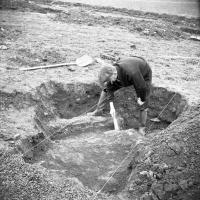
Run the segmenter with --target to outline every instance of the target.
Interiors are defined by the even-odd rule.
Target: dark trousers
[[[145,126],[146,124],[147,112],[149,104],[149,102],[151,91],[151,82],[146,82],[146,100],[143,105],[139,106],[140,112],[140,119],[139,119],[141,126]],[[97,112],[101,113],[109,102],[112,101],[113,101],[114,97],[114,91],[112,92],[109,91],[109,92],[102,91],[97,105]]]

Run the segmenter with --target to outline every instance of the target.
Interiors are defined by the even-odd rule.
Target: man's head
[[[108,82],[112,82],[111,83],[116,80],[117,76],[117,71],[115,67],[110,64],[104,64],[101,69],[99,73],[99,77],[98,75],[100,85],[103,89],[104,88]]]

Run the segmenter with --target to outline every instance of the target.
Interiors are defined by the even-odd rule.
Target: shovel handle
[[[43,66],[39,66],[27,68],[21,68],[18,70],[23,71],[27,71],[40,69],[53,68],[59,67],[72,65],[76,65],[76,63],[74,62],[70,62],[72,63],[66,63],[54,64]]]
[[[114,126],[115,130],[120,130],[117,120],[116,116],[113,116],[113,118]]]
[[[115,114],[111,114],[113,119],[114,125],[115,130],[120,130],[120,128],[118,124],[118,122],[116,116],[116,112]],[[113,103],[114,102],[110,102],[110,108],[111,110],[115,110]]]

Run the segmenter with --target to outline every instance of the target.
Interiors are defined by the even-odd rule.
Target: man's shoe
[[[146,132],[145,134],[145,127],[139,127],[139,133],[144,136],[145,136]]]

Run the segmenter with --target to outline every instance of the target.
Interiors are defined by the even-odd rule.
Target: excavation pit
[[[37,90],[38,100],[41,101],[36,110],[36,114],[41,121],[48,121],[53,118],[66,119],[71,119],[75,117],[81,116],[85,116],[89,112],[93,111],[96,107],[101,91],[99,87],[95,84],[86,84],[80,83],[63,85],[59,83],[51,82],[41,85]],[[186,105],[186,101],[180,94],[173,92],[161,87],[153,87],[149,105],[147,126],[147,130],[158,129],[157,125],[159,124],[161,129],[165,128],[179,116],[182,112]],[[136,128],[140,125],[138,124],[139,112],[139,108],[136,102],[137,97],[136,96],[133,87],[129,87],[127,88],[123,88],[115,92],[114,105],[117,112],[123,119],[123,129]],[[109,110],[109,105],[106,106],[104,117],[110,117]],[[154,118],[157,117],[160,119],[160,123],[156,124],[151,122],[150,119]]]
[[[34,100],[35,113],[33,118],[34,124],[34,135],[29,134],[28,136],[23,138],[18,146],[19,150],[24,153],[24,160],[32,164],[38,164],[47,169],[56,176],[75,177],[84,185],[96,191],[100,190],[122,161],[130,151],[131,147],[137,144],[139,140],[147,141],[149,136],[156,134],[168,127],[170,123],[177,119],[187,105],[186,101],[181,95],[160,87],[153,87],[149,108],[147,126],[147,138],[142,136],[137,132],[139,111],[136,101],[135,93],[133,87],[125,88],[121,89],[115,93],[114,105],[117,111],[124,121],[123,130],[119,131],[114,131],[113,122],[108,110],[107,114],[103,116],[87,116],[85,112],[94,110],[100,94],[100,88],[94,84],[86,84],[80,83],[63,85],[62,83],[48,82],[38,87]],[[128,166],[132,159],[130,156],[109,181],[103,191],[110,193],[118,193],[126,186],[127,179],[131,172]],[[161,121],[157,123],[149,120],[158,116]],[[17,115],[20,117],[21,112]]]
[[[82,84],[82,83],[63,85],[59,83],[50,82],[40,86],[37,90],[38,99],[41,100],[36,109],[36,116],[42,124],[41,130],[47,135],[50,134],[50,138],[54,141],[43,154],[35,152],[33,156],[32,163],[38,163],[49,170],[53,173],[68,177],[75,177],[84,185],[96,191],[102,187],[120,163],[126,156],[130,150],[132,145],[136,144],[139,139],[145,140],[146,139],[137,132],[139,111],[136,101],[136,97],[133,87],[125,88],[121,89],[115,93],[114,105],[117,111],[124,121],[123,130],[118,132],[114,131],[113,122],[108,110],[108,115],[92,117],[86,115],[87,111],[93,111],[99,98],[100,88],[94,84]],[[170,91],[164,88],[154,87],[152,91],[148,115],[147,130],[147,135],[159,134],[160,131],[164,129],[180,115],[186,106],[186,101],[181,95]],[[104,189],[105,192],[116,193],[123,189],[130,171],[126,162],[115,174]],[[160,118],[160,122],[156,123],[149,120],[156,117]]]

